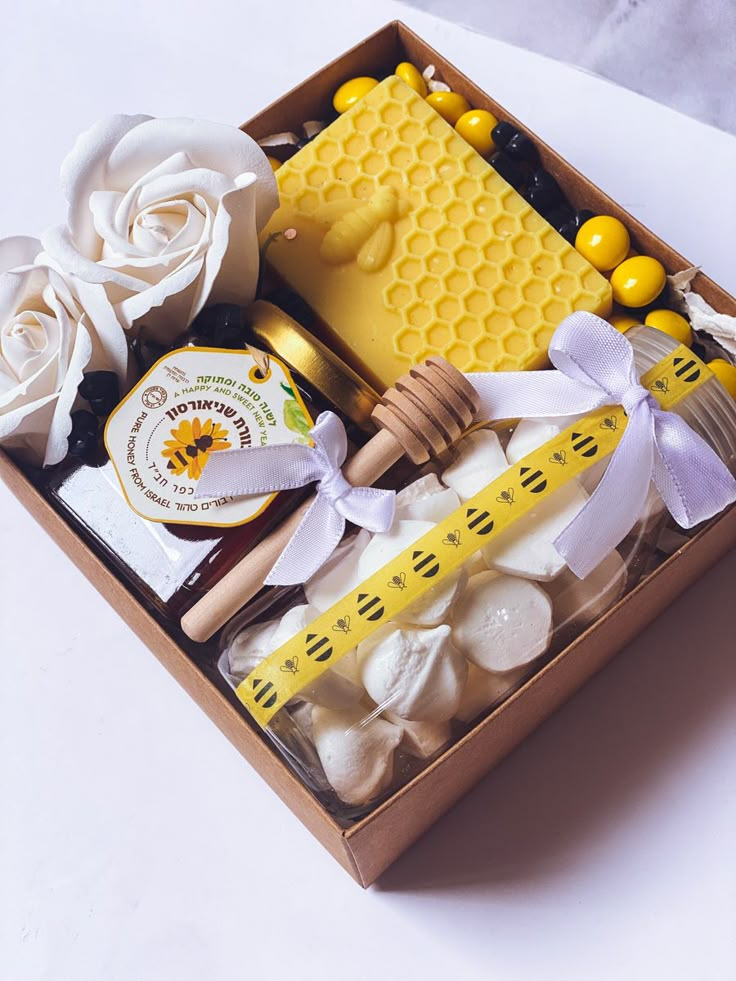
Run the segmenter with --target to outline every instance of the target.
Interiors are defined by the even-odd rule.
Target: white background
[[[362,892],[305,831],[5,490],[0,492],[0,981],[225,981],[256,976],[306,979],[443,978],[590,981],[727,981],[736,971],[733,926],[735,904],[734,665],[736,554],[731,555],[481,784],[368,892]],[[400,15],[605,189],[730,289],[734,289],[735,139],[589,76],[380,0],[354,9],[319,0],[301,4],[118,0],[36,4],[2,0],[6,15],[0,37],[2,234],[36,233],[64,214],[55,176],[75,133],[109,111],[201,115],[237,124],[381,23]]]

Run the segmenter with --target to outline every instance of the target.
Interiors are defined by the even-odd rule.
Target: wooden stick
[[[405,454],[418,465],[445,449],[472,421],[478,406],[478,395],[463,375],[442,359],[433,358],[397,381],[374,411],[373,418],[381,430],[347,462],[343,470],[346,479],[354,486],[370,486]],[[289,516],[281,525],[249,553],[181,619],[182,630],[194,641],[205,642],[262,588],[263,582],[314,499],[314,495]]]

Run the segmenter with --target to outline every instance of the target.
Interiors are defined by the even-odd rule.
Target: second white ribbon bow
[[[299,526],[265,580],[265,585],[290,585],[304,583],[326,562],[341,540],[348,521],[372,532],[386,532],[392,524],[395,508],[395,492],[371,487],[353,487],[342,474],[341,467],[347,455],[347,437],[342,422],[333,412],[321,413],[309,434],[314,442],[312,447],[296,444],[285,444],[225,451],[211,457],[197,486],[196,497],[213,497],[261,494],[298,488],[317,481],[316,498],[306,512]]]

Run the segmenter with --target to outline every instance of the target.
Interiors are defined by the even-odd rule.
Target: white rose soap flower
[[[124,379],[127,362],[127,349],[123,332],[109,309],[96,310],[93,319],[74,298],[65,277],[44,263],[39,240],[27,237],[0,239],[0,444],[32,464],[50,466],[60,462],[68,452],[67,437],[71,429],[70,416],[84,372],[89,367],[113,369]]]
[[[115,115],[102,120],[80,136],[62,166],[62,185],[69,203],[67,225],[50,229],[43,237],[44,248],[71,279],[82,303],[91,289],[101,290],[125,330],[144,320],[150,337],[165,344],[186,328],[206,303],[230,302],[245,305],[254,298],[259,266],[258,235],[278,203],[277,185],[269,162],[257,143],[236,127],[186,118],[158,119],[147,116]]]

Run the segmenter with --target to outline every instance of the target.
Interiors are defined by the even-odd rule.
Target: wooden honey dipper
[[[371,416],[380,431],[347,461],[343,468],[344,477],[354,486],[370,486],[405,454],[415,464],[422,464],[451,445],[471,425],[479,406],[478,394],[464,375],[442,358],[432,357],[398,379],[392,388],[388,389]],[[181,623],[182,629],[194,641],[205,642],[262,588],[265,579],[313,501],[312,496],[247,555],[183,616]]]

